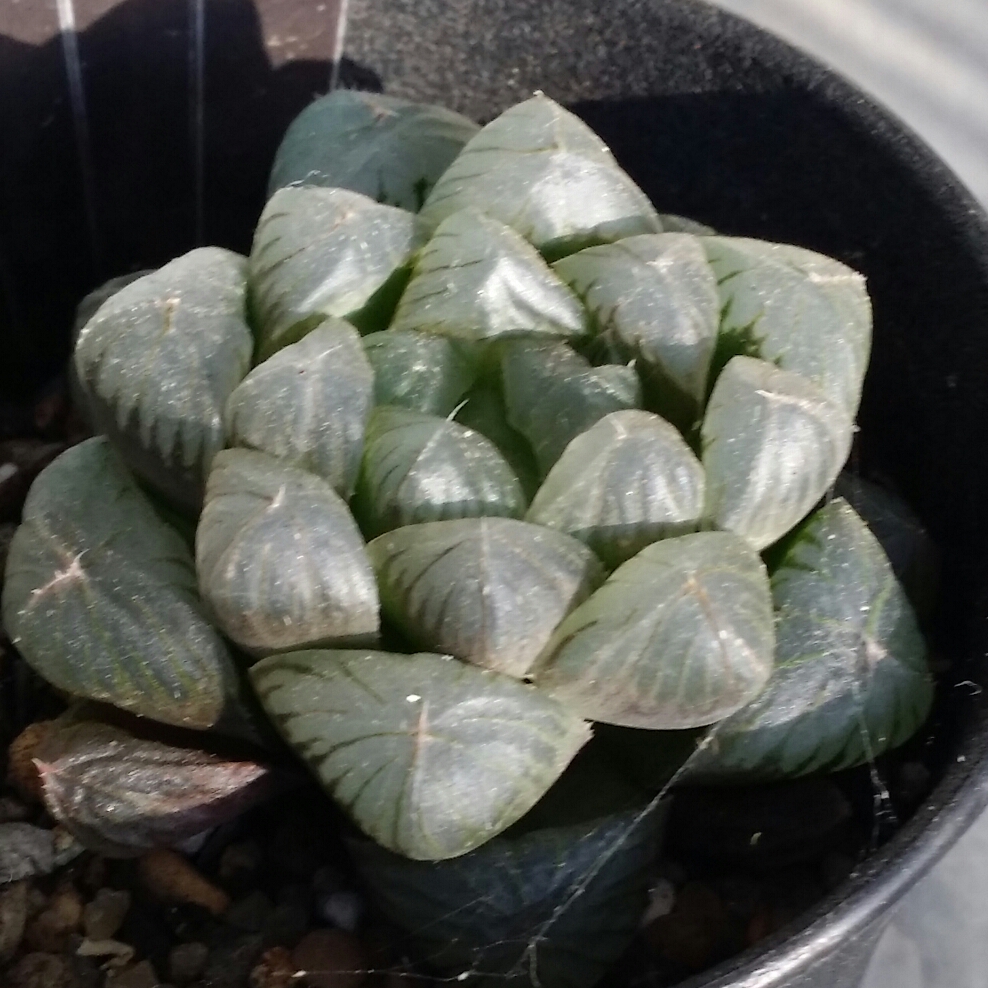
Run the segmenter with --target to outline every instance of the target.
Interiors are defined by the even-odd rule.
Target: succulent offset
[[[293,123],[278,154],[249,259],[207,247],[87,298],[73,353],[74,384],[99,435],[65,453],[36,480],[8,556],[3,623],[28,663],[63,692],[178,726],[221,730],[240,715],[243,668],[271,720],[371,844],[356,856],[411,883],[448,858],[439,879],[472,888],[471,868],[519,867],[529,854],[593,854],[617,823],[532,827],[543,799],[583,766],[594,722],[625,728],[641,753],[682,749],[683,732],[712,727],[709,740],[683,768],[698,779],[780,778],[856,765],[906,740],[926,718],[933,695],[923,639],[898,567],[847,500],[829,496],[848,457],[871,344],[871,309],[863,277],[837,261],[798,247],[727,236],[657,210],[581,120],[539,93],[480,128],[450,111],[372,94],[338,92],[316,102]],[[392,895],[396,919],[415,909]]]

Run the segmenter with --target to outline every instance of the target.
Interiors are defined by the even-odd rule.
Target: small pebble
[[[16,952],[23,937],[28,916],[28,898],[29,886],[27,881],[19,881],[0,887],[0,964],[8,961]]]
[[[7,988],[79,988],[79,983],[74,966],[68,957],[42,952],[34,952],[21,957],[7,973]]]
[[[106,980],[106,988],[159,988],[160,982],[152,965],[148,960],[143,960],[132,966],[116,973]]]
[[[306,901],[297,899],[287,899],[278,903],[271,913],[262,931],[266,946],[293,947],[310,927],[310,913]]]
[[[649,903],[642,920],[642,926],[647,926],[656,919],[666,915],[672,911],[676,897],[675,887],[670,880],[661,878],[649,890]]]
[[[112,968],[126,967],[134,959],[135,951],[133,946],[113,939],[99,940],[86,939],[82,940],[75,952],[77,956],[103,959],[103,967]]]
[[[364,905],[362,897],[357,893],[350,891],[337,891],[322,896],[317,899],[317,913],[326,923],[353,934],[358,928],[364,912]]]
[[[247,981],[264,948],[263,938],[256,934],[247,934],[214,948],[211,953],[202,978],[203,988],[241,988]]]
[[[234,843],[225,848],[219,860],[217,875],[220,881],[227,885],[247,891],[247,884],[253,880],[260,866],[262,858],[261,847],[254,841],[248,840]]]
[[[655,920],[644,931],[645,938],[662,958],[692,971],[701,970],[727,953],[730,918],[723,901],[711,888],[698,882],[690,882],[679,891],[674,907],[670,913]]]
[[[47,906],[28,923],[25,933],[25,940],[29,947],[37,951],[47,953],[59,953],[65,951],[72,937],[81,927],[83,914],[83,899],[72,885],[68,884],[58,888],[49,899]]]
[[[203,972],[210,952],[204,943],[197,942],[176,945],[170,952],[168,968],[171,980],[178,986],[184,986],[197,979]]]
[[[307,933],[292,952],[291,958],[300,974],[301,982],[309,988],[358,988],[366,980],[368,964],[363,946],[357,938],[343,931],[320,929]]]
[[[228,925],[247,932],[258,932],[263,929],[271,916],[274,908],[271,902],[263,892],[257,890],[231,904],[224,916],[224,920]]]
[[[252,970],[249,979],[249,988],[290,988],[298,982],[295,977],[296,969],[288,951],[281,947],[274,947],[265,951],[257,965]]]
[[[100,888],[92,900],[85,906],[83,918],[84,929],[87,937],[96,940],[107,940],[113,938],[121,926],[130,907],[131,897],[129,891]]]
[[[143,856],[139,863],[139,871],[142,882],[151,893],[164,901],[190,903],[202,906],[215,915],[222,915],[230,905],[227,894],[207,880],[181,855],[171,850],[156,849]]]

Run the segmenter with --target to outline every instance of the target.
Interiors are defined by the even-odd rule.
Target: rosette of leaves
[[[374,96],[344,93],[313,105],[285,139],[249,259],[205,248],[119,289],[85,322],[74,360],[104,436],[65,454],[38,478],[11,551],[3,603],[5,624],[32,665],[64,691],[186,727],[214,728],[238,688],[230,651],[239,652],[264,711],[367,840],[364,856],[402,866],[418,888],[431,873],[443,887],[429,908],[463,912],[464,928],[437,927],[474,951],[484,946],[468,928],[478,882],[500,884],[483,921],[503,939],[523,940],[522,959],[547,987],[590,984],[606,960],[571,951],[577,940],[616,944],[599,926],[610,892],[595,900],[593,861],[611,861],[625,806],[577,822],[542,812],[597,725],[621,746],[666,746],[657,775],[730,778],[778,777],[847,767],[903,741],[922,721],[932,695],[923,642],[897,574],[909,575],[914,557],[882,535],[894,561],[843,500],[819,507],[846,462],[870,348],[870,308],[862,277],[839,262],[800,248],[730,237],[656,210],[589,127],[541,93],[478,128],[434,110]],[[194,531],[194,556],[162,494],[184,507]],[[414,912],[404,876],[383,909]],[[617,886],[644,860],[615,853]],[[505,976],[519,961],[473,953]],[[508,885],[529,873],[536,884],[512,900]],[[139,757],[165,765],[173,755],[148,749]],[[598,915],[570,907],[585,892]],[[621,933],[634,910],[620,894]],[[542,930],[545,912],[567,922]]]

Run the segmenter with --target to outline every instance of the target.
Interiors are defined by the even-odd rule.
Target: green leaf
[[[429,414],[445,416],[453,411],[474,382],[476,372],[470,360],[458,345],[445,337],[389,330],[372,334],[363,339],[364,349],[374,371],[375,403],[379,405],[394,405]]]
[[[739,238],[713,236],[700,238],[717,280],[722,312],[720,332],[725,341],[746,340],[745,348],[734,350],[769,361],[812,382],[852,420],[857,411],[871,347],[872,313],[864,277],[836,260],[799,247]],[[718,371],[732,355],[729,347],[721,346]]]
[[[766,571],[756,552],[731,533],[703,532],[654,543],[617,569],[607,582],[561,624],[529,673],[537,685],[586,718],[627,727],[670,730],[701,726],[719,721],[754,698],[763,687],[772,668],[774,637],[771,599]]]
[[[867,761],[907,740],[925,719],[933,699],[933,682],[926,664],[926,647],[912,610],[877,540],[844,499],[836,499],[811,516],[771,580],[777,613],[776,667],[762,695],[717,726],[714,743],[698,758],[692,773],[698,776],[745,776],[779,778],[847,768]]]
[[[161,520],[106,439],[98,436],[67,450],[38,476],[24,506],[23,521],[10,546],[3,595],[3,625],[26,660],[44,679],[70,694],[104,702],[165,723],[204,729],[218,723],[235,677],[223,639],[204,618],[197,594],[191,554],[179,534]]]
[[[381,297],[401,294],[411,256],[424,240],[423,231],[412,213],[379,204],[364,196],[341,188],[282,188],[271,197],[261,216],[255,235],[249,263],[252,315],[258,339],[258,360],[264,360],[281,347],[297,341],[328,316],[346,319],[365,332],[384,329],[393,307]],[[368,325],[370,314],[383,319],[380,325]]]
[[[212,458],[225,444],[222,414],[227,398],[249,369],[253,342],[245,318],[245,268],[243,258],[219,248],[199,248],[120,289],[99,308],[80,333],[74,352],[75,367],[97,430],[109,436],[129,466],[164,496],[189,512],[197,512]]]
[[[455,416],[455,420],[483,435],[496,445],[520,481],[527,500],[531,500],[539,486],[538,467],[531,447],[523,435],[508,424],[507,413],[500,389],[489,382],[480,382],[468,392]]]
[[[612,244],[591,247],[556,262],[553,269],[581,296],[594,318],[596,330],[628,358],[637,358],[657,379],[657,395],[662,399],[667,391],[675,391],[690,408],[690,419],[694,418],[706,396],[707,378],[718,330],[719,310],[716,282],[699,239],[685,233],[666,233],[631,237]]]
[[[690,218],[678,214],[660,213],[659,218],[663,232],[675,232],[691,234],[697,236],[711,236],[716,234],[715,230],[711,227]]]
[[[878,541],[889,560],[897,579],[904,589],[920,619],[927,617],[932,613],[939,589],[940,553],[918,517],[903,500],[886,488],[844,471],[838,476],[833,493],[844,498],[865,522]]]
[[[421,104],[382,94],[345,89],[338,89],[311,103],[291,123],[276,154],[269,185],[269,195],[286,186],[340,187],[358,192],[376,200],[414,212],[420,209],[429,191],[479,127],[472,121],[443,107]]]
[[[567,533],[587,544],[609,566],[618,566],[652,542],[697,530],[704,513],[704,470],[675,428],[657,416],[644,411],[628,410],[610,413],[572,441],[549,473],[525,517],[526,521]]]
[[[393,531],[372,541],[367,548],[378,577],[384,614],[415,643],[423,647],[444,651],[474,664],[517,677],[524,676],[560,621],[599,584],[602,573],[598,560],[584,545],[564,534],[522,522],[500,518],[482,518],[415,525]]]
[[[477,432],[447,419],[392,406],[379,406],[371,416],[354,509],[366,531],[375,535],[403,526],[438,520],[493,515],[520,518],[527,504],[519,482],[496,446]]]
[[[474,343],[511,335],[581,336],[588,331],[587,316],[578,298],[523,238],[511,228],[472,209],[465,209],[444,219],[417,258],[410,281],[398,305],[392,325],[393,330],[414,330],[435,333]]]
[[[423,219],[435,225],[465,207],[473,207],[511,226],[548,257],[558,257],[593,243],[607,242],[637,234],[661,231],[657,215],[646,196],[620,168],[600,138],[578,118],[541,93],[505,111],[470,140],[436,184],[422,210]]]
[[[269,657],[249,671],[263,705],[283,733],[357,825],[382,846],[410,858],[430,861],[459,856],[481,845],[522,817],[555,781],[590,736],[589,728],[576,716],[535,689],[504,676],[465,665],[448,656],[347,651],[309,651]]]
[[[196,565],[202,594],[209,604],[221,629],[234,641],[254,655],[317,644],[365,644],[375,640],[378,630],[378,592],[360,533],[345,504],[328,483],[316,476],[258,452],[228,449],[218,455],[207,486],[206,501],[196,535]]]
[[[784,535],[811,510],[835,480],[848,455],[853,431],[851,419],[806,379],[761,360],[740,356],[733,358],[719,378],[710,399],[702,426],[703,462],[707,479],[707,513],[716,526],[740,534],[760,551]]]
[[[647,887],[658,844],[662,813],[630,810],[580,824],[494,838],[482,848],[452,861],[428,864],[406,860],[367,841],[349,841],[349,848],[359,873],[379,909],[393,923],[410,934],[415,954],[439,970],[465,975],[469,984],[490,988],[539,984],[543,988],[592,988],[627,947],[638,928],[647,903]]]
[[[349,498],[354,488],[362,454],[364,433],[373,402],[374,372],[367,359],[357,331],[347,323],[330,317],[300,341],[283,349],[251,371],[232,394],[225,409],[229,443],[265,452],[326,478],[342,497]]]
[[[531,442],[541,474],[546,475],[571,441],[609,413],[638,406],[641,402],[641,385],[633,368],[615,365],[595,367],[564,344],[517,341],[505,347],[501,362],[505,402],[509,424]]]

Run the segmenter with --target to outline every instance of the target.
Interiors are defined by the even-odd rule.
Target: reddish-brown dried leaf
[[[49,812],[87,846],[105,855],[119,857],[135,856],[155,847],[168,847],[229,820],[271,793],[273,778],[268,768],[255,762],[227,760],[205,752],[136,738],[116,727],[85,721],[55,726],[39,747],[35,760],[41,777],[44,801]]]

